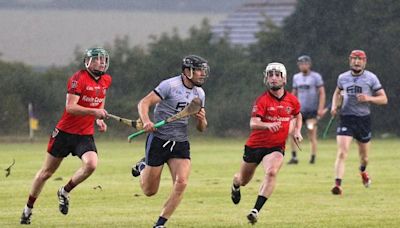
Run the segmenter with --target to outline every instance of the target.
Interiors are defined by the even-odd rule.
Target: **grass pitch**
[[[350,154],[346,164],[346,172],[343,182],[344,196],[333,196],[330,192],[333,182],[333,166],[336,152],[335,141],[321,141],[316,165],[308,165],[309,151],[308,143],[303,143],[303,152],[299,153],[300,164],[295,166],[284,165],[278,176],[278,183],[274,193],[260,213],[257,227],[400,227],[400,199],[399,158],[398,149],[400,145],[399,140],[373,140],[368,169],[372,178],[372,186],[368,189],[363,187],[358,171],[358,156],[355,143],[352,145]],[[80,159],[70,156],[66,158],[57,172],[48,181],[41,195],[36,202],[31,227],[151,227],[157,218],[171,188],[171,180],[168,169],[164,169],[160,188],[157,195],[149,198],[142,194],[138,181],[131,176],[130,169],[133,163],[143,156],[143,141],[128,144],[124,141],[107,141],[100,139],[96,141],[100,156],[98,168],[92,176],[71,193],[70,212],[66,217],[58,211],[57,189],[66,183],[75,170],[80,166]],[[192,171],[187,189],[183,201],[166,225],[170,227],[250,227],[245,217],[254,204],[263,174],[260,167],[251,183],[242,189],[242,200],[239,205],[233,205],[230,199],[230,188],[233,174],[238,170],[241,159],[244,139],[197,139],[192,142]],[[15,157],[16,163],[8,177],[2,174],[0,178],[0,227],[20,227],[19,218],[27,199],[32,179],[44,160],[47,141],[32,143],[0,143],[0,168],[5,170]],[[289,159],[291,153],[287,153],[285,160]],[[102,189],[93,189],[100,185]]]

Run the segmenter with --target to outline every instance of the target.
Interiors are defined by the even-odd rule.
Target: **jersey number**
[[[189,103],[185,102],[178,102],[176,108],[177,111],[179,112],[183,110]]]

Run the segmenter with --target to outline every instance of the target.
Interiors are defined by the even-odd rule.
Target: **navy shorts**
[[[306,121],[306,120],[311,119],[316,119],[317,117],[317,111],[309,111],[307,112],[301,112],[302,116],[303,123],[307,122]]]
[[[247,162],[248,163],[254,163],[258,164],[262,161],[265,156],[274,152],[278,152],[282,154],[283,155],[285,154],[284,149],[280,147],[264,148],[255,148],[249,147],[245,145],[243,157],[243,161]]]
[[[55,128],[52,133],[49,141],[47,150],[52,156],[60,158],[67,157],[70,153],[74,156],[81,158],[83,154],[89,151],[93,151],[97,153],[97,149],[94,140],[93,135],[80,135],[67,133]]]
[[[344,116],[340,116],[340,119],[339,124],[337,130],[337,135],[351,136],[361,143],[366,143],[370,141],[372,136],[371,129],[371,120],[370,115],[364,116],[357,116],[348,115]]]
[[[167,162],[170,158],[190,159],[190,145],[188,141],[180,142],[164,140],[154,136],[153,134],[149,134],[147,137],[145,150],[146,154],[145,159],[146,164],[153,167],[160,166]]]

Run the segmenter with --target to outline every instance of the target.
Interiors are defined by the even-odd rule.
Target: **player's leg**
[[[89,177],[95,170],[97,166],[98,160],[97,149],[94,140],[93,136],[89,135],[80,135],[72,134],[68,149],[72,151],[72,155],[79,157],[81,160],[81,166],[73,175],[66,185],[60,188],[57,193],[58,198],[59,202],[59,211],[64,215],[68,214],[69,206],[69,193],[77,186]]]
[[[191,160],[182,158],[170,158],[167,163],[169,167],[173,183],[173,189],[163,207],[162,211],[158,220],[155,225],[155,227],[159,226],[163,226],[173,213],[180,203],[183,197],[183,195],[187,185],[191,167]]]
[[[231,189],[231,198],[234,204],[238,204],[240,202],[241,196],[240,190],[240,186],[246,186],[250,181],[254,175],[256,169],[258,165],[258,163],[252,163],[244,161],[242,161],[240,169],[240,171],[234,175],[233,181]]]
[[[297,147],[292,136],[293,134],[294,129],[295,125],[295,121],[294,119],[290,121],[289,130],[289,138],[290,144],[292,151],[291,155],[292,155],[291,159],[289,160],[288,164],[298,164],[297,151]]]
[[[171,151],[166,149],[164,145],[167,141],[157,138],[153,134],[149,134],[146,141],[145,152],[145,158],[138,162],[138,169],[140,176],[140,183],[143,193],[147,196],[151,196],[155,195],[158,191],[162,172],[164,164],[168,159],[168,155],[171,154]]]
[[[283,163],[284,157],[281,152],[275,151],[265,156],[262,160],[262,165],[264,169],[265,174],[264,179],[260,188],[256,202],[253,208],[250,213],[247,217],[250,223],[254,224],[257,220],[257,217],[259,212],[267,200],[271,195],[274,190],[276,183],[277,175]]]
[[[370,142],[363,143],[358,141],[359,154],[360,158],[360,173],[362,180],[362,182],[365,187],[369,187],[371,183],[371,178],[370,178],[368,173],[366,170],[366,168],[368,164],[368,154],[370,146]]]
[[[360,160],[360,173],[362,180],[362,182],[365,187],[369,187],[371,183],[371,180],[369,175],[367,171],[366,170],[368,163],[368,154],[370,146],[370,142],[372,134],[371,131],[371,121],[370,116],[366,116],[362,117],[358,117],[355,121],[356,122],[358,127],[355,136],[356,141],[357,139],[359,152]]]
[[[240,186],[244,186],[247,185],[252,178],[254,174],[256,168],[261,161],[262,157],[259,153],[263,152],[256,148],[252,148],[245,145],[243,157],[243,161],[240,168],[240,171],[234,175],[234,177],[231,189],[231,197],[232,201],[234,204],[238,204],[240,202],[241,196],[240,190]]]
[[[250,163],[243,161],[242,162],[240,167],[240,171],[234,175],[233,181],[233,185],[238,187],[242,186],[246,186],[250,181],[254,175],[256,169],[258,165],[257,163]]]
[[[144,169],[140,172],[140,185],[142,190],[145,195],[149,197],[154,195],[158,192],[161,176],[163,165],[156,166],[152,166],[146,165]]]
[[[54,173],[58,168],[62,162],[63,158],[59,158],[54,156],[49,153],[46,153],[46,157],[43,165],[41,169],[39,170],[34,178],[27,203],[22,214],[20,223],[23,224],[30,224],[30,219],[32,212],[33,207],[35,202],[42,190],[46,182]]]
[[[97,152],[95,151],[85,151],[81,156],[81,166],[73,175],[66,185],[62,187],[58,190],[57,194],[59,201],[59,209],[61,213],[65,215],[68,214],[69,206],[69,193],[78,185],[88,178],[95,170],[97,166],[98,160]]]
[[[345,169],[345,161],[348,155],[349,149],[353,138],[352,136],[342,135],[337,135],[337,154],[335,164],[335,185],[332,189],[332,193],[338,195],[342,193],[341,184],[344,175]]]
[[[308,119],[306,123],[308,133],[308,137],[310,141],[311,149],[311,155],[309,163],[314,165],[317,152],[317,121],[314,117],[313,119]]]

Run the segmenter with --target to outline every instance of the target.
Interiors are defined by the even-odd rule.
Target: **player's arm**
[[[324,111],[326,100],[326,94],[324,86],[320,86],[318,89],[319,97],[318,113],[318,117],[320,117],[320,118],[324,115]]]
[[[99,109],[95,108],[90,108],[84,107],[78,104],[78,103],[80,96],[78,95],[67,93],[66,100],[66,112],[75,115],[93,115],[97,118],[102,119],[106,117],[107,116],[107,112],[104,108]]]
[[[379,90],[375,92],[374,96],[369,96],[365,94],[358,94],[357,97],[358,101],[361,102],[369,102],[378,105],[384,105],[388,103],[388,100],[385,92],[384,89],[379,89]]]
[[[140,101],[138,104],[138,110],[141,121],[142,119],[143,124],[143,128],[146,132],[153,131],[155,130],[154,125],[154,123],[150,120],[149,113],[150,107],[160,102],[161,100],[161,98],[153,91],[146,96],[142,99]]]
[[[251,130],[269,130],[273,132],[278,132],[281,127],[281,122],[270,122],[272,123],[263,122],[260,117],[256,116],[257,117],[251,117],[250,122],[250,126]]]
[[[303,138],[301,134],[302,122],[302,114],[299,112],[298,114],[294,116],[295,124],[293,131],[293,135],[296,140],[296,141],[300,142],[304,139]]]
[[[341,88],[340,90],[337,86],[334,92],[332,97],[331,114],[332,116],[336,116],[338,110],[337,109],[339,105],[339,101],[341,100]]]
[[[107,125],[104,121],[103,119],[96,119],[96,123],[99,128],[99,131],[102,132],[106,132],[107,130]],[[99,108],[102,109],[104,109],[105,105],[105,97],[102,103]]]
[[[207,121],[206,116],[206,112],[204,108],[201,108],[201,109],[195,116],[197,120],[197,122],[196,127],[198,131],[203,132],[206,130],[208,124]]]

